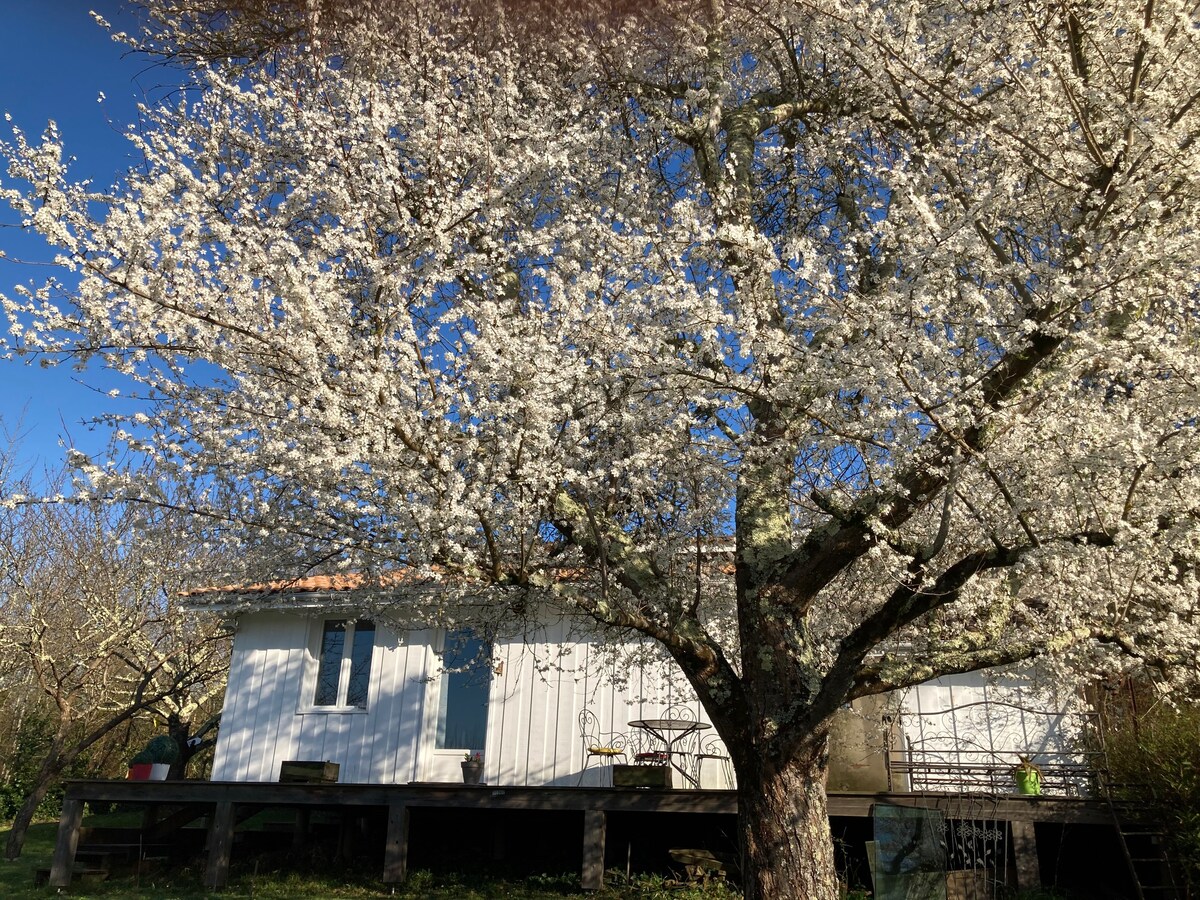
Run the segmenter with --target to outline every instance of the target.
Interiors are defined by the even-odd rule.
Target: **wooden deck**
[[[70,885],[84,807],[87,801],[145,805],[151,821],[159,810],[169,811],[170,824],[180,827],[203,818],[207,823],[206,886],[216,889],[228,881],[235,826],[247,812],[272,808],[296,810],[300,816],[317,809],[349,811],[379,810],[386,813],[387,828],[382,875],[383,883],[402,882],[407,873],[411,809],[418,808],[559,811],[582,812],[582,884],[588,890],[603,887],[607,814],[620,812],[737,814],[737,793],[723,790],[668,790],[625,788],[517,787],[451,784],[286,784],[261,782],[145,781],[68,781],[50,877],[52,887]],[[1101,801],[1053,796],[1033,797],[973,794],[860,793],[829,793],[830,816],[868,817],[877,803],[937,809],[950,819],[985,819],[1010,822],[1016,852],[1018,876],[1023,886],[1037,886],[1037,856],[1033,825],[1042,822],[1112,825],[1111,813]]]

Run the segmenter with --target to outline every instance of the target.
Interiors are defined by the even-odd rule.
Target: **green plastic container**
[[[1013,771],[1019,795],[1036,796],[1042,794],[1041,773],[1035,768],[1022,766]]]

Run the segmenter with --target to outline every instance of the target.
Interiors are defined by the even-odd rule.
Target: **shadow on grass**
[[[114,877],[102,882],[77,882],[62,891],[46,886],[34,887],[35,871],[50,867],[58,824],[42,823],[31,826],[22,856],[16,861],[0,860],[0,896],[12,900],[44,900],[51,897],[117,897],[132,900],[197,900],[201,898],[255,898],[259,900],[304,900],[390,897],[414,900],[613,900],[624,897],[633,900],[734,900],[738,896],[723,885],[683,886],[657,876],[646,876],[596,892],[582,892],[577,875],[540,875],[517,880],[490,879],[486,874],[435,874],[425,871],[414,872],[405,884],[393,887],[368,877],[362,866],[324,867],[320,860],[261,857],[233,867],[229,887],[215,893],[200,887],[203,874],[201,863]],[[8,829],[0,830],[0,842],[7,841]]]

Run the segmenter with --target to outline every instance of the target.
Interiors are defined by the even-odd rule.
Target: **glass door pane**
[[[467,630],[447,634],[443,660],[444,670],[440,678],[438,719],[435,747],[439,749],[457,749],[474,752],[482,752],[484,748],[491,675],[490,647]]]

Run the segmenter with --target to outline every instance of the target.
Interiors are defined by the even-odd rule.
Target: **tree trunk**
[[[6,844],[5,855],[6,860],[15,860],[21,855],[28,828],[52,785],[76,754],[62,754],[59,750],[57,739],[40,768],[32,788],[23,801],[14,818]]]
[[[56,780],[82,753],[114,729],[162,698],[162,694],[149,698],[144,697],[139,687],[136,701],[73,743],[67,744],[67,732],[72,722],[70,705],[61,706],[59,727],[40,767],[32,788],[15,817],[6,845],[5,858],[11,860],[19,858],[28,828],[37,809]]]
[[[180,720],[174,713],[168,715],[167,722],[167,733],[175,742],[179,749],[179,755],[171,765],[168,776],[170,780],[182,779],[186,778],[187,764],[195,751],[189,742],[191,736],[190,729],[190,722]]]
[[[745,900],[837,900],[839,893],[827,807],[825,787],[827,760],[825,740],[804,746],[785,766],[773,767],[761,760],[737,772],[742,853],[742,876]]]

